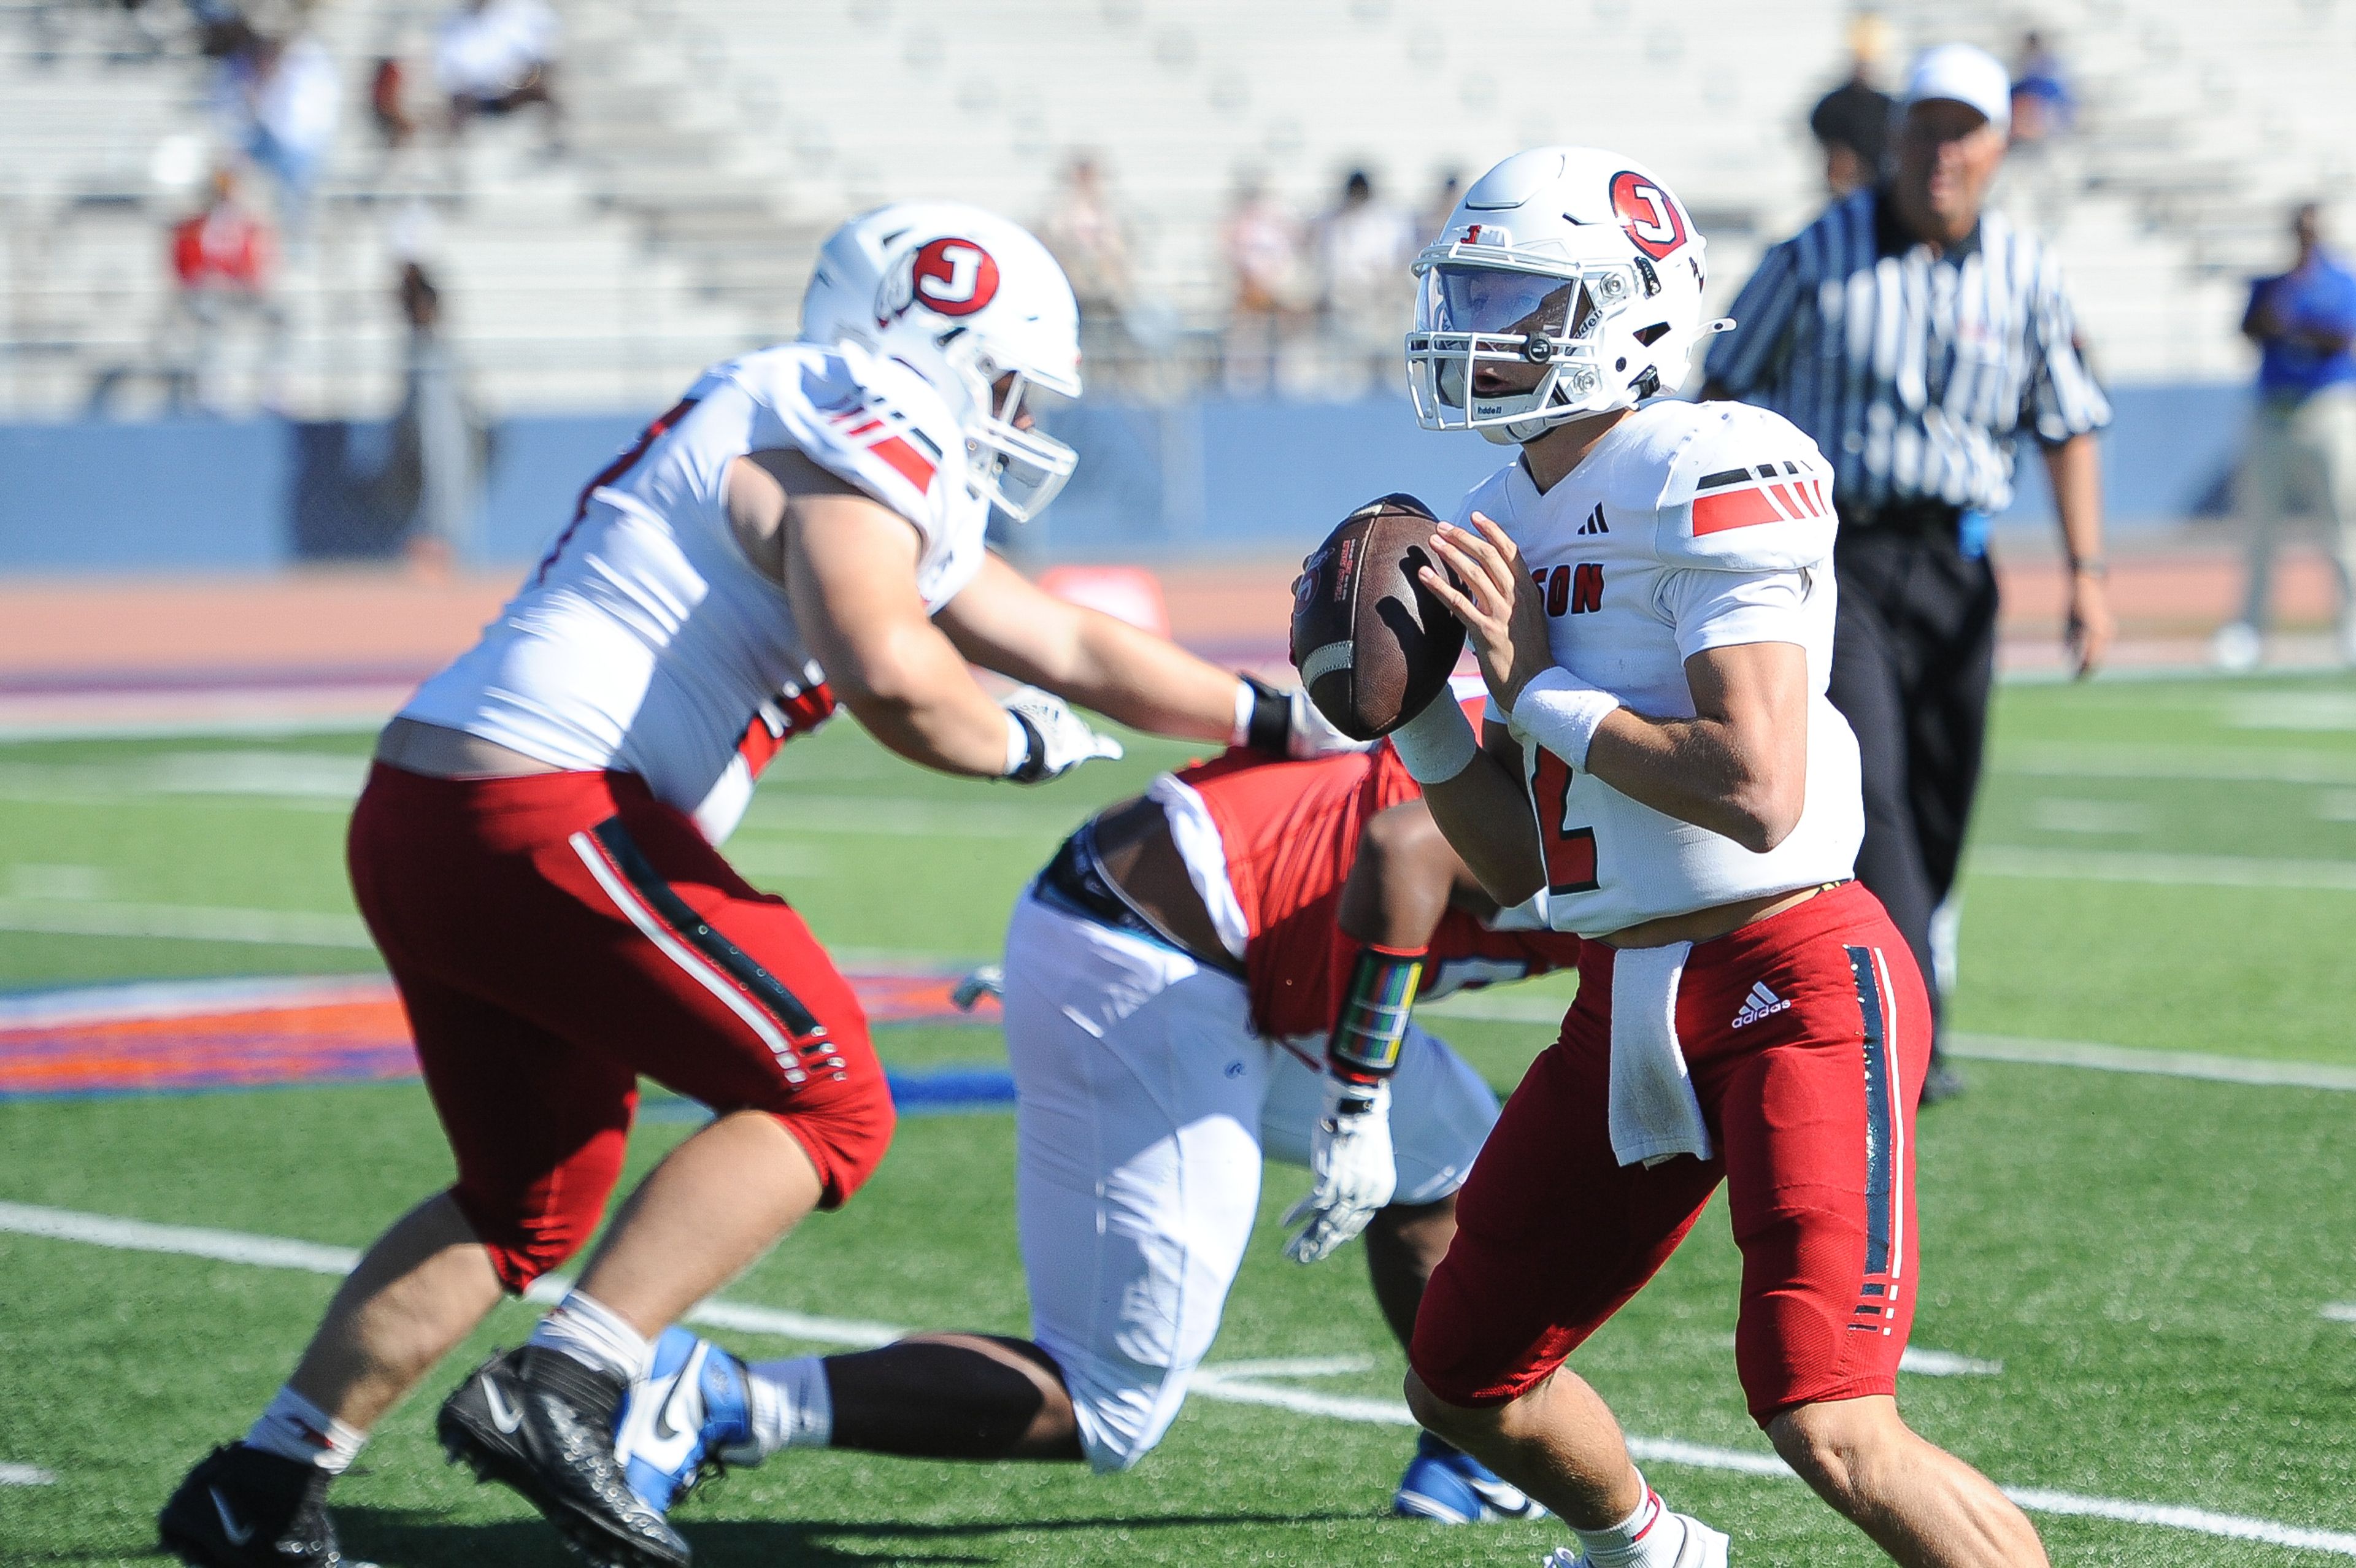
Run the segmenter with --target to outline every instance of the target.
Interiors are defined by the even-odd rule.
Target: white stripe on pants
[[[1005,1029],[1017,1094],[1018,1219],[1036,1340],[1064,1370],[1089,1462],[1098,1472],[1128,1468],[1158,1443],[1183,1402],[1188,1377],[1210,1349],[1258,1210],[1262,1155],[1304,1163],[1321,1097],[1316,1068],[1250,1033],[1246,987],[1173,950],[1025,898],[1015,906],[1005,954]],[[1477,1074],[1440,1041],[1413,1027],[1403,1043],[1392,1113],[1400,1204],[1433,1202],[1458,1189],[1497,1114],[1497,1100]]]

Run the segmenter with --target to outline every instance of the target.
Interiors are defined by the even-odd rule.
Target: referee
[[[2082,677],[2094,669],[2113,633],[2104,589],[2097,438],[2110,411],[2074,340],[2073,315],[2051,253],[1982,204],[2006,151],[2010,85],[2002,65],[1975,47],[1945,44],[1917,59],[1901,104],[1889,170],[1880,183],[1840,199],[1805,229],[1771,250],[1733,305],[1737,328],[1716,341],[1707,361],[1708,397],[1733,397],[1774,409],[1809,433],[1837,469],[1838,611],[1829,697],[1855,729],[1862,755],[1866,829],[1857,873],[1884,903],[1931,976],[1933,918],[1953,887],[1981,763],[1997,620],[1997,584],[1986,551],[1987,518],[2010,503],[2016,433],[2031,429],[2043,448],[2072,573],[2067,637]],[[1935,1047],[1924,1101],[1954,1094],[1962,1085]]]

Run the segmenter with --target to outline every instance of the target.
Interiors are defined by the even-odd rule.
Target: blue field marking
[[[921,1070],[886,1069],[886,1078],[898,1115],[907,1117],[1001,1113],[1013,1108],[1016,1090],[1010,1073],[1001,1068],[980,1064],[958,1064]],[[638,1120],[652,1123],[702,1122],[712,1114],[698,1103],[680,1097],[665,1095],[642,1101]]]

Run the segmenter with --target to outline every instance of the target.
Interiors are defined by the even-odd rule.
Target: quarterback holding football
[[[1582,937],[1577,1002],[1506,1107],[1459,1199],[1459,1232],[1427,1290],[1410,1349],[1409,1403],[1419,1419],[1561,1515],[1581,1541],[1556,1560],[1603,1568],[1703,1568],[1726,1562],[1727,1537],[1664,1506],[1635,1469],[1609,1409],[1564,1360],[1665,1262],[1722,1180],[1744,1265],[1735,1359],[1751,1411],[1793,1468],[1898,1561],[1922,1568],[2020,1568],[2046,1561],[2027,1519],[1984,1477],[1913,1434],[1897,1413],[1894,1379],[1918,1300],[1912,1173],[1914,1109],[1929,1051],[1930,1007],[1908,945],[1851,870],[1862,827],[1856,740],[1826,695],[1834,624],[1832,470],[1804,433],[1763,410],[1671,400],[1704,326],[1704,241],[1669,188],[1638,164],[1598,149],[1545,148],[1511,156],[1474,183],[1416,265],[1421,293],[1407,353],[1419,420],[1429,430],[1472,430],[1520,451],[1432,532],[1421,581],[1462,621],[1490,694],[1482,734],[1453,702],[1432,701],[1391,736],[1441,830],[1497,902],[1514,906],[1543,890],[1551,923]]]

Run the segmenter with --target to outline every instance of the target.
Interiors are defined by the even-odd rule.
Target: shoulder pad
[[[1834,472],[1810,438],[1777,413],[1731,401],[1690,406],[1682,438],[1674,442],[1656,509],[1655,550],[1662,561],[1737,571],[1779,571],[1816,565],[1830,557],[1837,524],[1832,496]]]
[[[749,357],[734,366],[736,379],[776,412],[793,443],[810,459],[867,492],[929,533],[940,509],[964,487],[964,443],[952,416],[933,388],[900,364],[871,356],[849,344],[825,349],[803,344]]]

